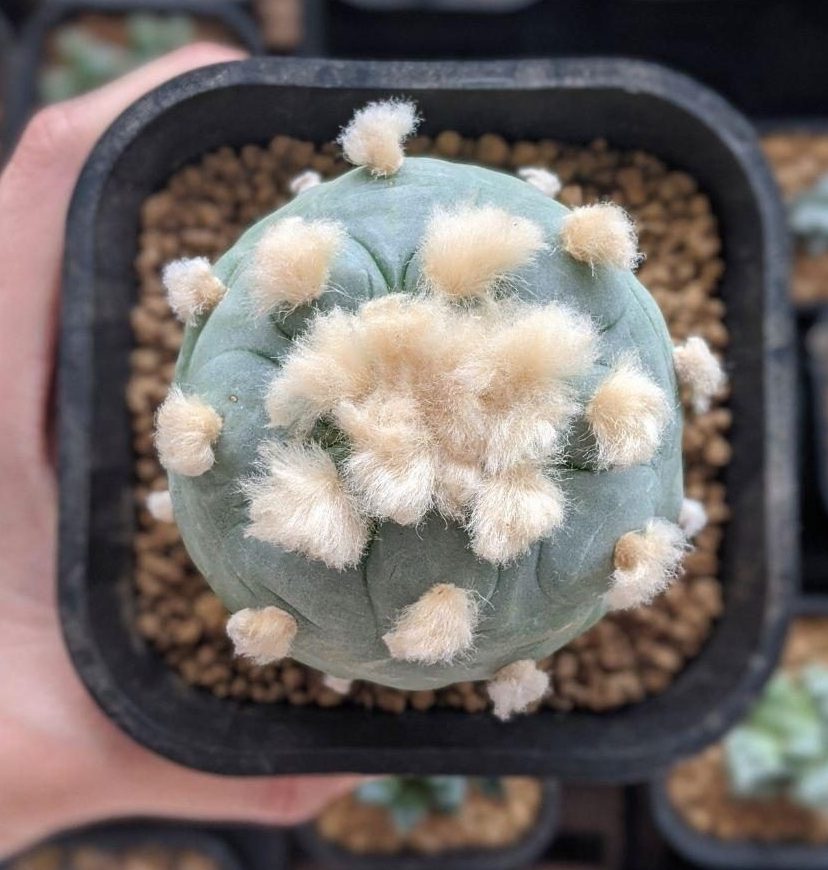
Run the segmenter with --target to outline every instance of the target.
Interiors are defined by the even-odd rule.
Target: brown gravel
[[[169,312],[159,278],[160,267],[176,257],[204,255],[214,259],[231,246],[244,228],[286,201],[288,180],[309,166],[328,177],[346,169],[334,144],[315,145],[278,136],[266,147],[247,145],[237,154],[227,147],[174,175],[166,188],[145,201],[136,268],[140,279],[139,302],[131,317],[136,339],[127,398],[133,419],[138,527],[135,540],[138,629],[188,683],[206,687],[221,697],[335,706],[345,699],[321,685],[320,674],[290,661],[262,668],[233,657],[224,633],[225,611],[192,566],[174,526],[153,521],[143,506],[147,491],[167,488],[150,436],[154,411],[167,393],[182,330]],[[420,137],[409,144],[409,153],[433,153],[509,169],[528,164],[549,166],[559,174],[564,185],[560,199],[569,205],[609,198],[628,208],[638,223],[642,251],[648,256],[638,274],[662,307],[674,338],[700,333],[720,353],[728,343],[723,304],[715,293],[724,269],[716,221],[707,197],[688,174],[669,170],[658,159],[641,151],[617,152],[600,140],[587,147],[564,146],[550,141],[508,143],[492,134],[473,141],[447,130],[432,140]],[[711,520],[686,563],[685,577],[650,606],[610,616],[541,665],[552,672],[555,691],[545,703],[556,709],[609,710],[664,690],[689,659],[698,653],[722,607],[718,553],[729,512],[719,474],[730,458],[730,412],[720,404],[700,417],[688,412],[684,441],[687,494],[704,502]],[[436,704],[481,712],[489,703],[482,684],[463,683],[438,691],[403,692],[358,682],[350,694],[351,702],[399,713],[409,706],[422,711]]]
[[[785,199],[789,201],[808,189],[822,176],[828,174],[828,134],[802,133],[784,133],[769,135],[763,138],[762,142],[765,153],[770,162]],[[795,253],[792,280],[792,292],[797,303],[811,303],[828,299],[828,254],[812,255],[798,249]]]
[[[128,849],[119,850],[87,845],[70,846],[48,845],[39,847],[17,859],[10,865],[9,870],[220,870],[219,866],[210,856],[191,849],[171,849],[160,846],[146,845]]]
[[[264,41],[267,48],[278,52],[285,52],[295,50],[303,38],[304,30],[304,5],[302,0],[254,0],[254,10],[259,23]]]
[[[352,794],[333,802],[317,819],[316,827],[321,836],[356,854],[396,854],[406,851],[432,855],[462,849],[496,849],[512,845],[523,837],[536,821],[541,804],[542,788],[537,780],[525,778],[507,778],[503,780],[505,793],[502,799],[490,798],[473,787],[458,812],[450,815],[431,813],[408,833],[399,832],[387,810],[383,807],[363,804]]]
[[[770,800],[751,800],[733,797],[729,792],[723,748],[717,744],[674,768],[668,780],[668,793],[671,801],[687,823],[702,832],[725,840],[753,840],[767,842],[786,840],[828,844],[828,816],[799,806],[782,798]],[[816,662],[828,665],[828,618],[809,617],[796,620],[789,633],[782,661],[782,668],[797,672],[806,664]]]

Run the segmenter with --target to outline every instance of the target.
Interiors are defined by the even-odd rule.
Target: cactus
[[[156,443],[169,476],[174,516],[196,565],[233,614],[227,628],[238,652],[262,664],[289,655],[328,674],[326,684],[345,691],[354,677],[404,689],[434,688],[463,680],[487,680],[496,716],[506,718],[543,698],[549,677],[534,665],[598,621],[608,609],[638,606],[662,591],[677,573],[687,537],[677,522],[682,506],[681,420],[677,375],[701,409],[722,383],[718,364],[700,338],[674,350],[658,307],[630,270],[639,260],[633,223],[611,203],[568,210],[549,196],[560,188],[549,171],[535,168],[519,178],[479,167],[404,155],[403,143],[418,121],[411,103],[372,103],[358,113],[339,139],[355,169],[330,182],[303,173],[293,201],[252,227],[214,267],[203,259],[177,261],[164,271],[170,304],[187,326],[172,392],[158,413]],[[704,524],[701,506],[685,500],[685,513],[695,532]]]
[[[51,103],[77,96],[115,79],[145,62],[192,42],[195,36],[195,29],[191,18],[183,15],[155,15],[147,13],[134,13],[124,17],[125,45],[116,44],[98,36],[82,23],[61,27],[55,39],[55,60],[40,73],[39,89],[42,102]]]
[[[806,808],[828,811],[828,668],[814,664],[793,675],[781,672],[768,683],[762,696],[745,722],[732,730],[725,739],[725,760],[731,792],[736,796],[762,799],[783,796]]]
[[[821,177],[812,187],[798,196],[789,207],[789,226],[794,236],[808,254],[814,256],[828,253],[828,174]]]
[[[455,815],[460,809],[472,787],[494,800],[502,800],[504,793],[502,781],[497,778],[471,779],[459,776],[435,776],[429,777],[401,776],[381,779],[363,784],[355,792],[356,799],[362,803],[385,807],[399,833],[407,834],[430,814]]]

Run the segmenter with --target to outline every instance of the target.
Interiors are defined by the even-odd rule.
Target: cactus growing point
[[[238,652],[260,661],[288,654],[327,673],[330,686],[360,678],[403,689],[433,688],[462,680],[489,679],[497,715],[505,719],[543,697],[549,680],[534,664],[598,621],[608,609],[646,603],[675,576],[689,536],[703,524],[703,511],[682,509],[681,418],[677,378],[688,385],[699,408],[721,384],[721,372],[708,351],[676,356],[656,304],[630,271],[639,259],[632,223],[620,209],[606,203],[570,211],[549,196],[555,185],[531,171],[524,181],[500,172],[428,158],[404,158],[403,143],[418,121],[412,104],[373,104],[357,114],[339,141],[356,168],[332,182],[300,184],[294,200],[250,229],[208,274],[200,261],[178,262],[169,273],[173,301],[187,325],[173,393],[159,413],[157,441],[170,481],[176,523],[197,566],[234,615],[228,627]]]

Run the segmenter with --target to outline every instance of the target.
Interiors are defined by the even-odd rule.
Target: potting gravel
[[[781,797],[763,800],[732,797],[729,790],[723,747],[717,744],[675,767],[668,778],[668,796],[687,823],[701,832],[724,840],[789,841],[828,843],[828,815],[795,804]],[[828,617],[803,617],[795,621],[788,636],[782,662],[783,668],[796,672],[809,663],[817,662],[828,666]]]
[[[165,263],[182,256],[218,257],[231,246],[245,228],[289,199],[288,182],[308,167],[329,178],[348,169],[334,144],[314,145],[278,135],[266,148],[251,144],[236,152],[227,147],[176,173],[165,188],[144,202],[137,267],[140,297],[131,317],[136,341],[127,398],[133,421],[138,525],[134,542],[138,630],[185,680],[223,697],[330,707],[349,702],[399,713],[409,707],[424,711],[436,704],[481,712],[489,703],[483,684],[462,683],[437,691],[403,692],[365,683],[355,683],[347,700],[322,684],[322,675],[291,660],[262,668],[234,657],[223,630],[227,612],[192,566],[174,525],[154,521],[144,506],[147,493],[168,487],[152,442],[153,416],[171,382],[182,330],[166,303],[159,272]],[[586,146],[569,146],[550,141],[509,143],[492,133],[473,140],[447,130],[432,140],[422,136],[409,143],[409,154],[429,153],[510,170],[527,165],[543,165],[557,172],[563,184],[559,199],[570,206],[609,198],[627,208],[636,220],[646,258],[638,274],[662,308],[674,339],[701,334],[719,354],[728,344],[724,304],[715,294],[724,269],[716,220],[709,200],[689,175],[671,170],[655,157],[640,151],[617,152],[601,139]],[[605,712],[665,690],[687,661],[698,653],[722,608],[718,552],[729,513],[720,473],[730,460],[730,413],[720,401],[704,416],[688,412],[684,436],[687,496],[704,502],[710,521],[686,560],[684,576],[650,606],[610,616],[541,664],[552,673],[554,690],[544,703],[558,710],[583,709]]]
[[[762,139],[763,148],[786,200],[791,200],[811,187],[822,177],[828,174],[828,133],[823,134],[793,131],[768,135]],[[828,300],[828,253],[815,255],[799,249],[795,252],[792,280],[792,293],[796,302],[804,304]]]

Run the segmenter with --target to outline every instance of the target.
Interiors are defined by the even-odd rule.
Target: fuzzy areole
[[[290,204],[251,229],[213,269],[229,289],[219,306],[188,330],[176,377],[187,393],[202,396],[224,420],[215,469],[197,479],[171,475],[171,489],[182,534],[199,568],[233,612],[278,607],[297,621],[292,657],[342,678],[360,678],[403,688],[426,688],[493,676],[516,661],[538,661],[593,624],[607,609],[606,593],[623,581],[612,561],[617,539],[656,520],[674,528],[681,503],[680,415],[669,338],[655,303],[626,269],[570,256],[561,241],[567,209],[524,182],[501,173],[424,158],[409,158],[386,180],[360,168],[337,180],[306,189]],[[255,266],[258,247],[276,225],[335,221],[342,227],[341,243],[330,258],[313,308],[287,298],[269,314],[251,315],[251,300],[264,274]],[[494,247],[498,265],[470,282],[471,292],[443,292],[427,243],[436,216],[455,216],[460,247],[467,214],[507,215],[523,241],[517,254]],[[394,635],[429,590],[449,582],[478,601],[472,644],[437,639],[452,654],[429,655],[427,639],[413,655],[394,656]],[[638,378],[634,406],[651,410],[652,421],[637,424],[645,446],[614,461],[585,408],[628,359]],[[675,565],[664,557],[652,586],[667,584]],[[622,409],[616,417],[627,445],[631,437]],[[556,358],[552,350],[564,337],[575,343]],[[424,403],[422,383],[439,386]],[[613,212],[609,237],[619,224]]]

